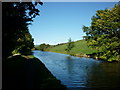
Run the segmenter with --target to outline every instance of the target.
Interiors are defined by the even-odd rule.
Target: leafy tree
[[[17,46],[16,44],[14,51],[13,49],[12,54],[20,53],[23,54],[30,54],[31,52],[31,50],[34,46],[33,42],[34,40],[29,32],[25,32],[24,34],[23,32],[23,37],[20,38],[20,36],[17,40]]]
[[[21,53],[27,49],[27,50],[33,48],[34,44],[33,45],[33,40],[28,30],[28,25],[31,24],[31,23],[36,16],[40,14],[39,13],[40,11],[35,7],[39,4],[42,5],[42,2],[33,2],[35,3],[31,2],[2,2],[2,27],[3,31],[2,34],[3,40],[2,44],[3,48],[2,50],[3,54],[3,58],[6,57],[7,57],[13,53],[11,52],[18,49]]]
[[[72,38],[69,38],[67,48],[64,50],[67,51],[69,53],[71,49],[75,46],[74,43],[71,39]]]
[[[38,48],[39,50],[44,51],[51,46],[48,44],[42,43],[44,44],[40,44]]]
[[[120,3],[116,4],[113,8],[109,9],[101,10],[96,11],[96,15],[92,17],[92,21],[91,26],[88,27],[84,26],[83,27],[83,31],[86,32],[86,36],[83,37],[87,40],[89,46],[97,49],[98,51],[97,56],[102,59],[104,59],[110,61],[116,60],[119,61],[120,59]]]

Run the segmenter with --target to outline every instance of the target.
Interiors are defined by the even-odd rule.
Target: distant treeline
[[[43,43],[44,44],[36,45],[35,46],[35,50],[38,50],[45,51],[49,48],[54,46],[52,45],[51,45]]]

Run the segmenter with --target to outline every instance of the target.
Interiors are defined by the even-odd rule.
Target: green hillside
[[[96,50],[88,47],[87,44],[88,43],[84,40],[81,40],[74,42],[75,47],[70,51],[70,54],[81,54],[79,55],[87,54],[91,54],[95,52],[96,52]],[[65,50],[67,46],[67,44],[62,44],[64,45],[53,46],[55,47],[49,48],[50,53],[51,52],[64,53],[66,54],[67,52]]]

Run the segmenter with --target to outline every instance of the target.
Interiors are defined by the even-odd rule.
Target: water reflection
[[[66,56],[67,61],[68,60],[72,60],[72,56]]]
[[[82,58],[74,57],[69,55],[54,53],[48,52],[34,51],[34,55],[40,59],[46,66],[57,79],[61,80],[61,81],[65,86],[66,84],[69,89],[72,88],[74,88],[81,89],[82,87],[87,88],[119,88],[120,78],[120,63],[108,63],[100,61],[95,60],[91,58]]]
[[[71,56],[67,56],[66,59],[66,64],[67,70],[70,76],[72,76],[73,72],[72,74],[73,70],[73,66],[74,66],[73,60]]]

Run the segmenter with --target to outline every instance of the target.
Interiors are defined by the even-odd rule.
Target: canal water
[[[45,64],[45,65],[48,69],[57,79],[61,81],[62,84],[66,85],[69,90],[81,90],[85,88],[91,89],[104,89],[104,90],[120,88],[120,63],[110,63],[98,60],[97,60],[90,58],[82,58],[71,56],[66,54],[62,54],[50,52],[46,52],[35,50],[34,49],[33,54],[34,56],[40,59],[41,62]]]

